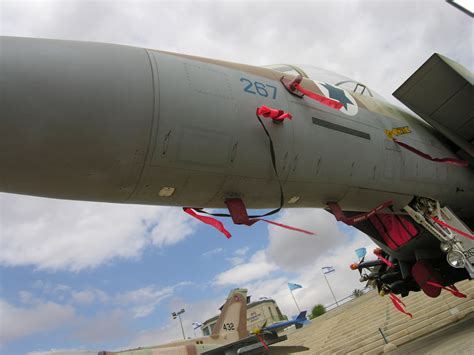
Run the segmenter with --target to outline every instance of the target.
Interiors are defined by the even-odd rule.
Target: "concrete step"
[[[411,334],[416,337],[420,334],[426,333],[429,329],[432,329],[431,324],[439,319],[449,318],[451,314],[449,309],[444,302],[434,302],[430,304],[430,310],[425,310],[424,316],[419,316],[414,319],[407,319],[405,314],[396,328],[388,327],[384,328],[387,336],[389,336],[390,340],[399,338]],[[375,327],[371,326],[365,327],[358,327],[356,332],[352,329],[344,329],[336,334],[332,334],[324,343],[333,343],[333,350],[345,348],[346,351],[351,351],[352,347],[347,348],[347,344],[353,343],[357,343],[361,346],[367,345],[382,337],[378,334],[375,336],[369,337],[359,334],[366,334],[374,331]],[[471,307],[471,305],[463,305],[467,302],[462,301],[461,306],[457,300],[455,303],[461,308],[458,311]],[[453,321],[448,319],[448,323]]]
[[[289,339],[280,345],[299,345],[306,346],[311,349],[300,354],[380,354],[383,350],[384,342],[377,328],[382,328],[389,341],[397,345],[401,345],[455,322],[474,312],[474,282],[465,281],[457,285],[460,291],[468,295],[465,299],[457,298],[448,292],[442,291],[440,297],[432,299],[421,293],[412,293],[407,297],[403,299],[407,307],[407,311],[413,313],[414,319],[410,318],[396,310],[387,297],[382,298],[374,291],[351,301],[315,319],[312,324],[289,334]]]

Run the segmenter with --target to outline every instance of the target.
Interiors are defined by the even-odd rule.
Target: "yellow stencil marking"
[[[411,131],[409,127],[407,126],[403,126],[405,127],[399,127],[391,129],[385,129],[384,131],[386,135],[390,140],[393,139],[394,136],[397,136],[411,133]]]

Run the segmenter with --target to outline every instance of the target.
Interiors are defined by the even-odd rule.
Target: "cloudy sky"
[[[232,287],[247,287],[253,297],[267,296],[275,298],[284,313],[291,316],[297,311],[285,284],[290,281],[304,285],[294,293],[303,309],[308,309],[318,303],[329,304],[333,301],[320,272],[321,266],[334,265],[337,271],[329,276],[337,297],[342,298],[361,285],[347,266],[355,259],[354,248],[372,245],[367,237],[338,223],[323,210],[286,210],[275,217],[279,221],[315,231],[317,236],[307,236],[258,223],[251,228],[229,226],[234,238],[228,240],[174,208],[64,201],[5,194],[0,195],[0,352],[6,354],[39,353],[53,349],[119,349],[124,347],[154,344],[181,337],[179,323],[169,318],[172,311],[185,308],[184,323],[187,335],[194,335],[190,324],[214,316]],[[0,1],[0,35],[106,42],[153,48],[258,65],[277,63],[308,63],[358,79],[389,99],[392,92],[434,52],[442,53],[473,70],[473,27],[471,18],[441,0],[419,1],[268,1],[235,2],[143,1]]]

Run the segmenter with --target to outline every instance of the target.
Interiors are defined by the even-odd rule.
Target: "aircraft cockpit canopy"
[[[264,67],[287,74],[294,75],[300,74],[305,78],[321,82],[325,82],[342,88],[350,92],[356,93],[381,100],[385,99],[364,84],[357,81],[336,73],[310,65],[299,65],[278,64],[274,65],[269,65]]]

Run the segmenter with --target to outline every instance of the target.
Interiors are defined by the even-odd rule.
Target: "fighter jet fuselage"
[[[222,208],[227,198],[241,198],[248,208],[276,208],[280,203],[279,183],[283,186],[285,207],[327,207],[328,202],[336,202],[344,211],[361,212],[368,211],[381,202],[391,200],[393,211],[400,211],[417,197],[428,198],[450,208],[457,216],[472,222],[474,218],[474,173],[472,167],[445,164],[425,159],[395,143],[390,132],[397,132],[404,143],[432,157],[459,158],[450,142],[424,121],[379,98],[371,89],[357,82],[332,78],[324,71],[309,76],[302,68],[288,65],[259,67],[148,49],[100,43],[3,37],[0,42],[1,80],[2,84],[0,130],[0,191],[56,198],[124,203]],[[276,174],[273,167],[268,138],[257,120],[256,109],[263,105],[292,115],[292,119],[277,124],[264,117],[264,123],[274,145]],[[284,87],[281,78],[292,81],[297,74],[303,76],[301,87],[340,103],[341,108],[336,109],[307,97],[298,97]],[[416,257],[413,249],[405,258],[411,260]],[[403,259],[404,251],[396,254]]]
[[[304,79],[303,85],[320,93],[322,85],[341,90],[347,109],[336,110],[306,98],[302,100],[291,95],[281,84],[282,73],[271,69],[125,46],[83,42],[3,37],[1,45],[2,82],[4,86],[2,102],[0,165],[2,169],[0,189],[5,192],[60,198],[125,203],[210,207],[224,207],[225,197],[240,196],[249,208],[273,208],[279,203],[278,185],[272,168],[267,139],[256,118],[255,109],[262,105],[290,112],[295,118],[279,125],[266,121],[276,150],[276,163],[287,199],[300,197],[293,207],[325,207],[327,201],[338,201],[345,209],[365,211],[381,200],[392,199],[400,206],[407,204],[415,195],[426,196],[442,201],[466,216],[474,216],[470,203],[474,200],[474,175],[472,169],[432,163],[403,150],[388,139],[383,131],[408,125],[411,131],[408,140],[433,156],[453,156],[452,152],[427,124],[388,103],[367,95],[340,89],[336,85]]]

